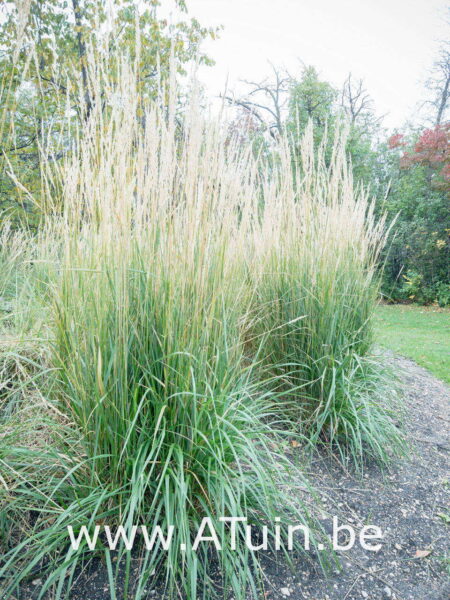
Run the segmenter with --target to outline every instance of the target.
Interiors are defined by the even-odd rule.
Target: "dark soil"
[[[450,600],[450,468],[450,389],[412,361],[397,356],[395,360],[404,377],[406,412],[404,427],[412,451],[407,458],[399,462],[387,473],[383,473],[375,466],[368,466],[363,476],[346,472],[332,457],[316,456],[309,467],[309,479],[320,493],[323,503],[322,517],[325,530],[330,531],[331,515],[337,515],[340,524],[348,523],[357,531],[367,524],[379,526],[384,533],[379,552],[366,551],[357,543],[349,552],[339,552],[342,571],[333,571],[326,578],[317,567],[317,563],[298,561],[294,573],[280,561],[276,563],[268,558],[263,560],[266,581],[261,600],[275,600],[286,598],[293,600]],[[80,576],[70,595],[70,600],[109,600],[108,581],[105,568],[99,563]],[[20,593],[20,600],[33,600],[39,594],[40,580],[36,580]],[[148,598],[165,600],[158,588],[149,591]]]
[[[366,551],[357,544],[348,552],[340,553],[342,571],[326,578],[307,565],[293,576],[284,568],[267,574],[271,585],[266,596],[267,600],[273,600],[285,597],[291,600],[387,600],[450,600],[450,523],[444,521],[450,517],[450,391],[448,387],[413,362],[404,358],[396,357],[405,385],[406,416],[403,424],[411,449],[410,455],[383,475],[376,467],[368,467],[362,479],[344,471],[330,458],[317,457],[311,465],[310,480],[321,493],[323,503],[330,515],[337,515],[341,524],[346,522],[356,528],[369,523],[380,527],[383,532],[382,548],[378,552]]]

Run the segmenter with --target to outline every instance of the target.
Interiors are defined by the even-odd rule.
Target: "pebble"
[[[280,591],[283,596],[290,596],[291,592],[290,592],[289,588],[285,587],[283,588],[281,588]]]

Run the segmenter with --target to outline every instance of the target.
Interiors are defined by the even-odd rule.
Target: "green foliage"
[[[324,140],[326,149],[325,159],[329,161],[332,149],[328,142],[332,139],[335,125],[335,108],[334,104],[338,92],[327,82],[321,81],[315,68],[311,66],[304,68],[301,78],[292,82],[289,93],[288,114],[285,126],[290,138],[292,158],[297,170],[302,163],[301,150],[301,139],[310,121],[314,126],[314,144],[318,147]]]
[[[375,174],[377,167],[378,156],[376,148],[375,140],[378,133],[373,125],[369,126],[365,123],[354,122],[349,124],[349,130],[346,148],[352,166],[352,170],[355,184],[362,184],[372,196],[377,193]]]
[[[291,84],[289,102],[289,107],[288,128],[294,130],[304,131],[309,121],[312,120],[316,137],[316,141],[321,139],[325,127],[329,119],[332,114],[334,102],[337,96],[337,91],[327,82],[321,81],[315,68],[311,66],[305,68],[299,81],[295,81]]]
[[[333,150],[332,143],[334,133],[344,125],[348,128],[348,134],[345,141],[345,147],[351,161],[353,176],[356,183],[372,188],[374,187],[374,173],[377,156],[374,143],[374,139],[378,129],[378,124],[366,98],[361,106],[357,107],[357,114],[347,115],[347,108],[339,97],[339,91],[329,83],[320,79],[318,74],[314,67],[305,67],[300,80],[292,79],[289,95],[288,113],[285,126],[290,137],[294,162],[299,161],[300,141],[309,122],[314,124],[314,141],[316,145],[325,144],[325,159],[328,164],[331,160]]]
[[[450,306],[450,284],[439,281],[435,286],[435,296],[440,307]]]
[[[450,238],[449,234],[450,206],[448,191],[431,185],[432,173],[429,168],[417,164],[402,169],[398,150],[385,146],[380,148],[380,154],[383,158],[385,173],[379,171],[381,186],[389,189],[389,193],[380,203],[380,207],[388,213],[390,220],[395,220],[387,250],[385,262],[383,291],[388,299],[401,300],[410,300],[425,304],[437,301],[441,303],[446,300],[444,291],[450,280]]]
[[[198,61],[211,64],[210,58],[199,52],[199,43],[207,36],[215,37],[217,30],[202,27],[196,19],[181,19],[172,25],[158,14],[159,1],[155,0],[143,4],[133,0],[47,0],[31,0],[28,13],[21,11],[19,3],[8,1],[2,5],[3,18],[0,22],[2,83],[0,94],[2,120],[0,124],[0,210],[9,212],[9,218],[22,219],[34,225],[40,216],[36,205],[30,202],[31,195],[39,206],[46,192],[42,188],[50,178],[42,169],[40,153],[43,146],[51,161],[60,161],[73,145],[76,137],[76,130],[88,116],[92,106],[92,57],[89,65],[88,55],[94,49],[109,59],[107,67],[112,82],[118,73],[115,57],[121,52],[126,52],[136,62],[139,73],[139,83],[141,96],[156,98],[167,81],[169,72],[169,65],[172,61],[179,73],[184,73],[184,65],[198,55]],[[173,0],[174,8],[181,14],[187,12],[184,0]],[[21,185],[17,186],[11,176],[12,172]]]

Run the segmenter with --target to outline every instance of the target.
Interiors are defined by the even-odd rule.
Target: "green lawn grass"
[[[420,365],[426,368],[439,378],[450,383],[450,310],[433,307],[426,307],[410,305],[385,305],[377,307],[376,318],[376,339],[379,344],[396,352],[412,359]]]

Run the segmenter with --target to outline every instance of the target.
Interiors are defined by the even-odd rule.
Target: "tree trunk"
[[[79,58],[80,62],[82,82],[85,101],[85,118],[88,118],[92,109],[92,104],[90,95],[86,65],[86,46],[82,34],[82,25],[81,12],[79,2],[79,0],[72,0],[72,3],[74,14]]]

